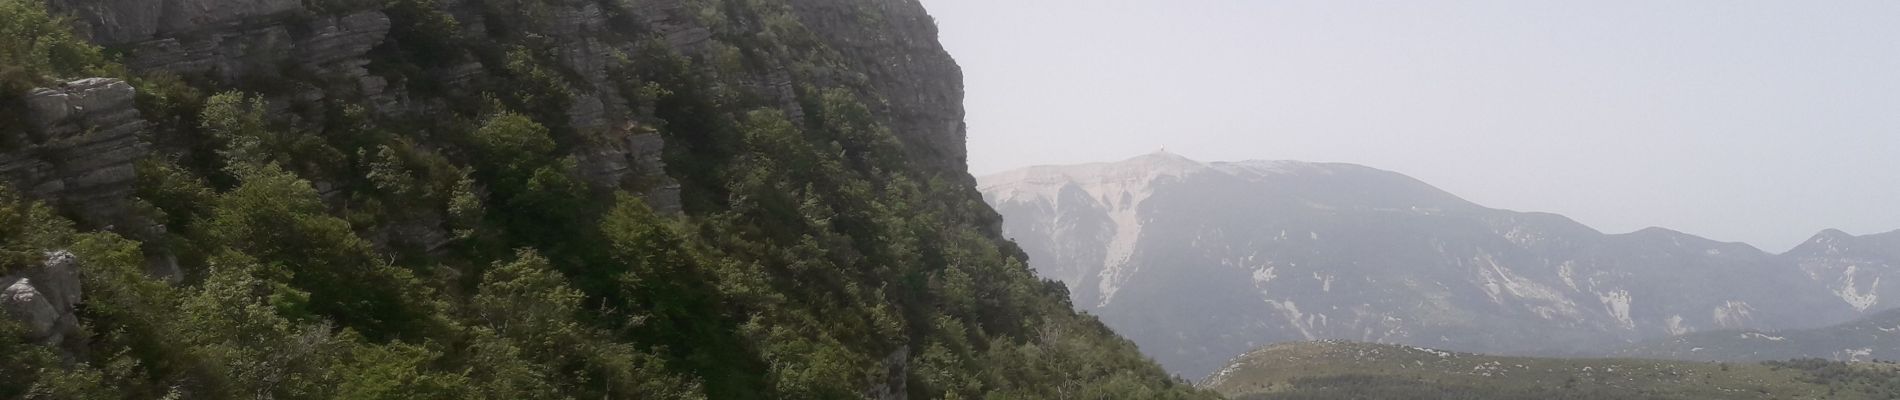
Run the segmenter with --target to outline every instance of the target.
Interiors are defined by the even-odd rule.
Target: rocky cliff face
[[[443,87],[469,94],[494,75],[515,73],[494,60],[463,55],[424,63],[434,67],[420,75],[375,74],[378,47],[411,46],[393,33],[390,10],[344,2],[280,0],[52,0],[50,6],[72,15],[79,32],[104,46],[124,52],[126,66],[136,74],[168,74],[230,87],[285,86],[269,99],[284,121],[312,132],[329,118],[324,103],[363,104],[378,114],[396,116],[438,115],[446,105],[442,99],[418,94],[417,87]],[[653,111],[616,80],[616,73],[645,67],[627,64],[629,59],[657,51],[698,56],[721,50],[705,17],[706,4],[682,0],[623,2],[576,0],[536,3],[521,16],[491,14],[501,1],[446,0],[425,4],[454,17],[464,36],[481,37],[493,26],[529,24],[555,46],[548,52],[571,79],[563,83],[571,98],[565,105],[568,126],[588,140],[573,149],[586,178],[602,190],[627,189],[641,193],[660,210],[680,210],[680,187],[667,172],[662,136],[641,117]],[[825,85],[848,84],[859,88],[920,164],[964,180],[961,73],[936,41],[935,25],[917,1],[802,0],[787,3],[813,34],[864,75],[821,75]],[[91,223],[111,226],[124,210],[116,201],[129,195],[133,161],[148,154],[149,145],[136,137],[147,126],[132,105],[133,90],[121,81],[86,80],[32,94],[34,120],[42,132],[31,149],[0,154],[0,173],[39,197],[78,207]],[[779,106],[796,116],[803,114],[788,72],[798,65],[773,65],[725,79],[774,95]],[[663,40],[664,48],[643,47],[634,32],[649,31]],[[425,236],[445,236],[445,232],[418,232]]]
[[[29,195],[54,201],[92,225],[105,226],[127,222],[127,201],[132,192],[135,162],[149,154],[149,146],[141,136],[146,133],[147,124],[134,104],[135,90],[123,81],[108,79],[82,79],[55,87],[36,90],[26,96],[28,135],[21,149],[0,153],[0,175]]]
[[[441,102],[416,96],[410,88],[423,82],[400,82],[392,88],[389,76],[371,74],[372,49],[389,44],[392,20],[385,11],[371,7],[314,9],[296,0],[56,1],[50,3],[75,15],[81,30],[101,45],[127,52],[125,65],[138,74],[163,73],[215,82],[224,86],[293,85],[271,99],[274,107],[307,110],[289,115],[290,121],[309,128],[323,123],[323,101],[336,100],[365,105],[381,115],[414,115],[440,112]],[[550,32],[564,46],[556,51],[561,61],[581,79],[572,86],[571,126],[603,139],[598,144],[579,152],[590,178],[602,186],[616,186],[627,181],[642,181],[661,208],[677,209],[676,190],[665,175],[657,134],[626,129],[634,114],[621,94],[604,81],[609,58],[617,49],[595,38],[609,29],[607,18],[595,1],[557,2]],[[478,81],[499,67],[465,59],[444,70],[432,84],[453,85]],[[462,25],[470,29],[484,28],[479,5],[462,2],[443,2],[440,7],[471,18]]]
[[[1068,285],[1077,305],[1098,315],[1177,373],[1200,377],[1246,349],[1273,342],[1328,339],[1399,343],[1472,352],[1554,354],[1603,351],[1636,341],[1720,329],[1782,329],[1824,326],[1900,305],[1879,283],[1884,274],[1900,273],[1879,235],[1860,239],[1833,231],[1786,255],[1772,255],[1743,244],[1717,242],[1660,228],[1609,236],[1557,215],[1496,210],[1473,204],[1403,175],[1354,165],[1283,162],[1203,163],[1169,154],[1156,154],[1115,163],[1023,169],[980,179],[986,197],[1006,218],[1005,231],[1030,253],[1033,268]]]
[[[491,59],[468,57],[428,61],[427,80],[371,72],[380,61],[372,53],[380,46],[415,46],[392,35],[391,11],[364,2],[275,0],[51,0],[53,8],[72,14],[81,33],[104,46],[126,52],[125,64],[137,74],[164,73],[219,82],[226,86],[293,85],[271,99],[275,107],[296,111],[289,118],[307,127],[323,123],[322,102],[338,99],[369,106],[384,115],[424,115],[441,112],[442,101],[415,93],[423,85],[465,91],[492,75],[514,73]],[[624,2],[572,0],[515,4],[507,1],[445,0],[426,4],[453,17],[465,36],[489,36],[491,27],[527,25],[555,48],[547,49],[567,77],[569,127],[594,140],[576,151],[590,180],[601,187],[628,187],[646,193],[658,208],[677,210],[679,187],[665,171],[661,136],[643,124],[641,102],[614,79],[618,70],[647,68],[626,61],[656,51],[698,56],[716,50],[713,30],[704,16],[710,4],[684,0]],[[918,1],[800,0],[787,2],[792,13],[821,41],[860,74],[820,74],[820,85],[850,84],[875,101],[870,104],[920,164],[964,178],[961,72],[937,42],[935,25]],[[803,114],[790,77],[794,68],[810,68],[787,63],[753,69],[726,79],[776,96],[778,105],[795,116]],[[643,30],[661,38],[665,48],[642,47],[638,38]],[[515,7],[522,15],[493,14],[504,7]]]

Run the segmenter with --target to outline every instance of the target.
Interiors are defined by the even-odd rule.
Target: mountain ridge
[[[1358,163],[1270,159],[1252,159],[1236,161],[1218,161],[1202,162],[1164,149],[1151,153],[1136,156],[1119,161],[1095,162],[1079,164],[1041,164],[1007,169],[986,174],[976,175],[979,187],[987,192],[996,191],[994,186],[1026,180],[1021,176],[1030,175],[1061,175],[1052,171],[1070,172],[1077,169],[1098,168],[1118,165],[1131,161],[1160,157],[1184,161],[1200,167],[1204,170],[1221,170],[1223,166],[1232,167],[1255,166],[1291,166],[1314,168],[1351,168],[1377,171],[1399,175],[1429,186],[1427,182],[1398,172]],[[1626,232],[1616,233],[1606,232],[1562,214],[1554,212],[1480,206],[1488,209],[1522,214],[1558,217],[1604,235],[1627,235],[1650,234],[1658,231],[1682,235],[1726,245],[1745,245],[1767,254],[1784,255],[1800,250],[1800,246],[1807,245],[1824,237],[1844,237],[1856,239],[1879,238],[1891,243],[1896,252],[1900,252],[1900,229],[1885,232],[1856,235],[1837,228],[1825,228],[1817,232],[1807,240],[1781,253],[1776,253],[1755,244],[1744,241],[1726,241],[1709,238],[1701,235],[1663,226],[1648,226]],[[1446,191],[1448,195],[1457,196]]]

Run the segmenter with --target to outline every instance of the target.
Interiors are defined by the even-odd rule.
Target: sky
[[[1784,252],[1826,228],[1867,235],[1900,229],[1900,22],[1900,1],[1607,0],[1590,1],[969,0],[921,0],[939,23],[942,42],[964,69],[971,173],[982,175],[1025,166],[1120,160],[1161,149],[1204,161],[1266,159],[1353,163],[1402,172],[1488,207],[1563,214],[1610,234],[1660,226],[1723,241],[1745,242],[1771,252]]]

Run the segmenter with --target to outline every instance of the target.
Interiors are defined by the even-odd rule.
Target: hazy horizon
[[[1404,173],[1488,207],[1563,214],[1610,234],[1658,226],[1781,253],[1826,228],[1867,235],[1900,229],[1900,160],[1900,25],[1900,3],[1865,1],[1810,3],[1687,1],[1662,4],[1630,1],[1572,3],[1496,1],[1374,2],[1263,2],[1247,1],[923,0],[940,25],[944,44],[963,67],[966,78],[971,172],[980,175],[1033,165],[1116,161],[1162,148],[1202,161],[1264,159],[1354,163]]]

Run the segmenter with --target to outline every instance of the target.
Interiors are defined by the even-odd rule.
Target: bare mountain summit
[[[1113,163],[1033,167],[978,178],[986,199],[1005,216],[1005,232],[1026,250],[1040,275],[1066,283],[1077,306],[1098,315],[1177,374],[1202,377],[1249,348],[1284,341],[1332,339],[1409,344],[1460,351],[1511,354],[1569,354],[1602,352],[1634,342],[1702,331],[1733,329],[1792,329],[1825,326],[1891,308],[1900,295],[1888,295],[1878,282],[1900,266],[1893,242],[1831,231],[1787,255],[1773,255],[1744,244],[1718,242],[1657,227],[1627,234],[1605,234],[1559,215],[1488,209],[1401,174],[1356,165],[1278,161],[1202,162],[1163,152]]]

